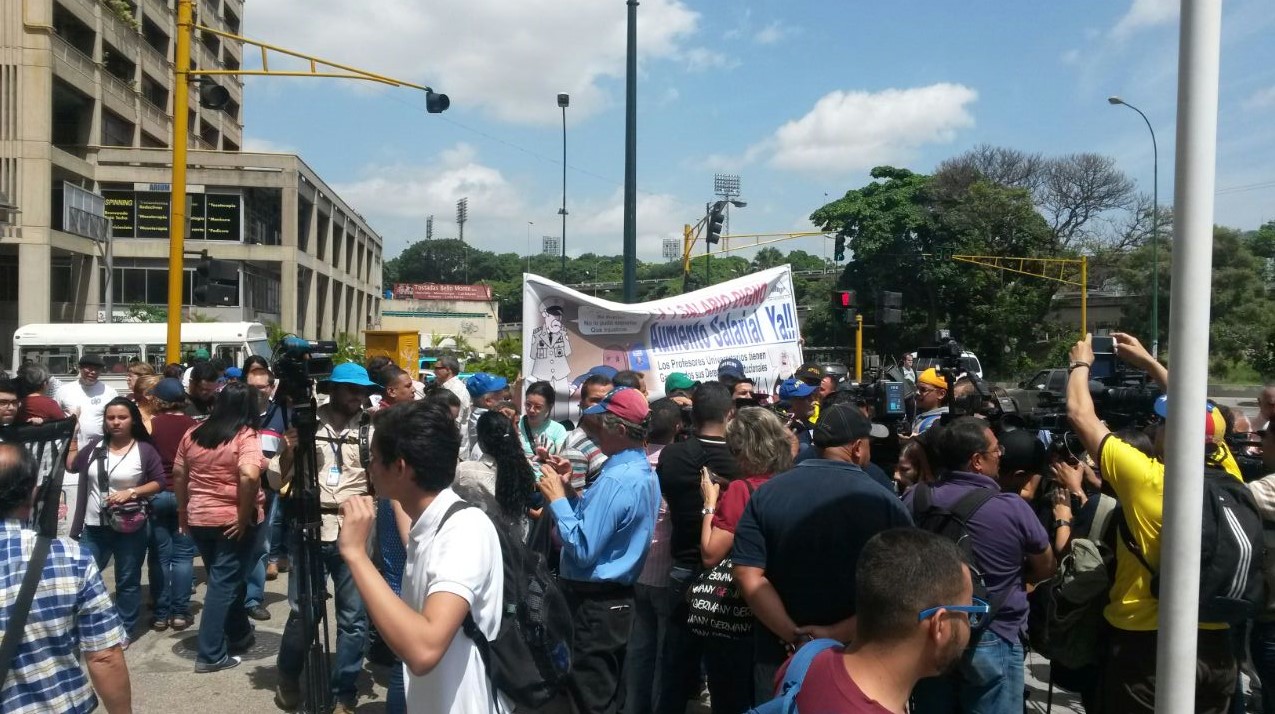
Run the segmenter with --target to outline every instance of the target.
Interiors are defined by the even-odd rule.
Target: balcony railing
[[[90,57],[79,50],[62,38],[54,35],[52,45],[55,58],[60,59],[79,72],[88,82],[96,82],[97,63]]]
[[[129,106],[133,106],[136,93],[132,87],[124,81],[107,72],[103,72],[104,85],[108,93],[124,102]]]

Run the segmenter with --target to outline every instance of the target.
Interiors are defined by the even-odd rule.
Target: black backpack
[[[540,708],[564,691],[570,678],[573,625],[568,604],[541,555],[530,550],[517,535],[517,528],[497,525],[496,529],[500,542],[504,574],[503,609],[500,629],[495,639],[488,641],[475,622],[471,613],[467,613],[462,629],[478,648],[493,687],[520,708]],[[473,505],[460,500],[449,508],[439,523],[439,530],[453,514]]]
[[[968,524],[977,511],[1000,492],[981,487],[972,489],[958,500],[950,509],[939,506],[933,502],[931,486],[926,483],[918,483],[915,488],[912,504],[913,523],[918,527],[953,541],[961,551],[970,570],[974,597],[989,603],[989,612],[975,632],[975,637],[989,626],[996,616],[1009,590],[1004,591],[994,599],[990,598],[982,568],[979,564],[973,548],[973,539],[968,529]]]
[[[1264,583],[1261,570],[1265,555],[1265,545],[1262,518],[1246,485],[1224,470],[1206,467],[1204,471],[1204,500],[1201,539],[1199,622],[1235,623],[1250,619],[1264,603]],[[1160,574],[1149,565],[1141,548],[1133,537],[1126,520],[1123,516],[1119,519],[1120,535],[1126,547],[1151,575],[1151,594],[1159,598]]]

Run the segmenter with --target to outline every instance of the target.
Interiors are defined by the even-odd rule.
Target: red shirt
[[[726,490],[721,496],[712,520],[712,526],[729,532],[733,534],[751,496],[749,485],[755,490],[768,481],[771,476],[749,476],[744,479],[736,479],[729,484]]]
[[[834,647],[817,654],[807,672],[796,700],[798,710],[803,714],[893,714],[890,710],[865,695],[851,677],[843,663],[844,648]],[[776,694],[780,689],[789,663],[785,663],[778,672]]]
[[[46,422],[65,419],[66,415],[55,400],[42,394],[31,394],[24,398],[22,409],[18,416],[18,422],[24,422],[33,417],[41,418]]]
[[[165,473],[171,483],[173,465],[179,446],[187,432],[199,423],[192,418],[182,413],[165,412],[154,416],[151,423],[151,432],[154,445],[161,458]]]

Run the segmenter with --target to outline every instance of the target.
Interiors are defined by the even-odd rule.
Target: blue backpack
[[[746,714],[799,714],[796,699],[801,689],[804,678],[815,657],[822,652],[834,647],[839,647],[844,644],[828,637],[810,641],[797,650],[789,662],[779,694],[776,698],[750,709]]]

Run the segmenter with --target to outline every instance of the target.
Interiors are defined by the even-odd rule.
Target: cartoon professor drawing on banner
[[[569,389],[570,371],[568,359],[571,353],[571,345],[563,324],[563,304],[561,298],[551,297],[541,302],[540,307],[542,325],[533,330],[530,356],[532,361],[531,375],[534,379],[552,382],[556,388]]]

